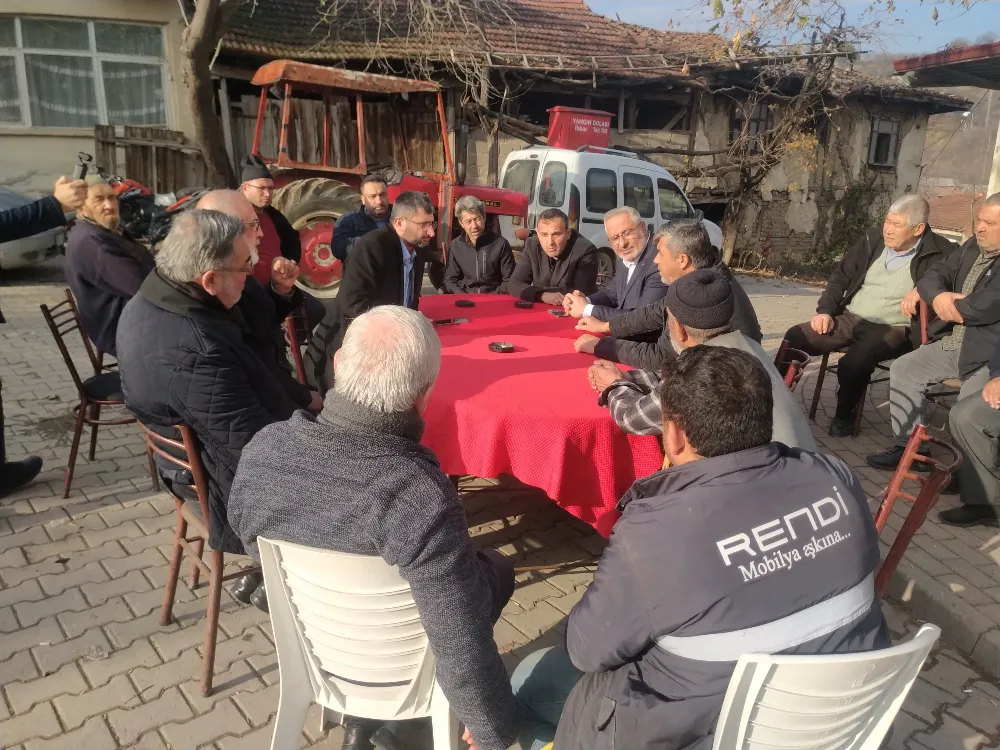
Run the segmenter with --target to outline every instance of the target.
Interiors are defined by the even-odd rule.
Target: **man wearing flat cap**
[[[275,190],[272,175],[267,165],[257,155],[249,154],[242,161],[240,190],[253,206],[259,226],[260,238],[257,250],[258,260],[255,266],[253,276],[265,289],[269,287],[271,279],[271,270],[274,260],[282,256],[298,264],[301,259],[301,247],[299,234],[281,212],[272,205]],[[319,300],[303,292],[303,299],[310,329],[322,319],[326,311]]]
[[[87,199],[77,212],[77,220],[67,239],[64,271],[69,285],[76,299],[85,332],[100,351],[115,355],[118,320],[125,305],[137,292],[143,281],[154,266],[152,254],[143,246],[123,236],[120,227],[119,201],[111,185],[97,173],[86,176]]]
[[[750,353],[762,363],[771,381],[773,398],[773,425],[772,440],[793,447],[816,452],[817,446],[802,410],[795,401],[769,356],[759,344],[731,328],[734,306],[734,297],[731,285],[724,275],[713,269],[699,269],[684,276],[670,286],[665,299],[671,344],[677,352],[699,345],[737,349]],[[588,376],[592,387],[600,394],[599,403],[608,407],[615,422],[626,432],[634,434],[662,435],[661,376],[657,373],[645,370],[622,371],[610,362],[599,360],[590,369]]]

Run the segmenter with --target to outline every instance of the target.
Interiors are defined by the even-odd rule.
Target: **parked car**
[[[66,227],[58,227],[32,236],[0,244],[0,270],[8,270],[38,264],[63,253],[66,240]],[[0,186],[0,210],[15,208],[33,202],[30,198]]]
[[[722,247],[722,231],[717,225],[704,219],[700,211],[695,210],[679,185],[669,171],[634,152],[596,146],[582,146],[575,150],[541,146],[513,151],[504,162],[500,183],[501,187],[528,195],[528,229],[534,230],[538,214],[549,208],[559,208],[569,216],[571,226],[594,243],[601,253],[600,277],[609,278],[614,274],[615,258],[603,225],[603,215],[611,209],[627,205],[636,208],[652,233],[664,224],[674,219],[696,217],[701,218],[714,247]],[[509,217],[501,217],[502,233],[516,250],[524,244],[514,236],[517,228]]]

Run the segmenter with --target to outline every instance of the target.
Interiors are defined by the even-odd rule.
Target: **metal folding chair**
[[[83,328],[75,301],[70,290],[65,289],[65,300],[51,307],[44,304],[40,305],[41,312],[54,338],[78,392],[80,403],[74,407],[76,419],[70,453],[65,475],[63,498],[68,498],[83,430],[85,425],[91,426],[91,437],[88,457],[91,462],[95,460],[98,427],[102,425],[121,425],[135,423],[135,418],[130,415],[106,419],[100,419],[101,406],[123,407],[124,403],[119,372],[103,370],[102,363]],[[64,338],[74,331],[79,331],[85,349],[94,374],[84,379],[80,374]]]
[[[958,449],[945,441],[929,435],[924,425],[917,425],[914,429],[892,478],[885,492],[875,517],[876,530],[881,533],[897,499],[902,497],[913,504],[876,575],[876,590],[880,596],[884,595],[890,580],[912,539],[937,501],[942,491],[962,462],[962,455]],[[918,453],[924,443],[932,443],[944,449],[951,457],[947,463]],[[933,468],[925,477],[911,470],[914,461],[925,462]],[[920,484],[920,490],[916,496],[903,490],[903,483],[909,479]]]
[[[257,565],[224,576],[224,552],[209,547],[210,563],[202,559],[209,537],[210,512],[207,474],[201,461],[196,437],[189,427],[181,425],[170,428],[179,434],[179,440],[167,437],[140,423],[151,458],[150,468],[155,486],[160,487],[152,455],[160,457],[174,466],[190,473],[194,485],[168,484],[168,490],[175,500],[176,508],[175,537],[161,611],[160,624],[166,627],[171,621],[173,604],[181,566],[185,554],[191,558],[189,585],[192,589],[197,587],[200,573],[204,572],[209,580],[209,588],[200,686],[203,696],[209,696],[213,693],[214,664],[222,587],[225,582],[261,570]],[[182,493],[180,486],[193,488],[193,493]]]

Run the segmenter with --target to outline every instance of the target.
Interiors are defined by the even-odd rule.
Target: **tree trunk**
[[[209,180],[212,187],[234,187],[236,182],[226,149],[221,121],[215,113],[213,84],[210,71],[211,60],[224,28],[223,13],[225,9],[223,0],[199,0],[189,26],[184,31],[181,49],[181,68],[191,115],[195,141],[200,148],[209,174]]]
[[[731,264],[735,249],[741,223],[745,212],[742,192],[738,192],[730,200],[726,207],[721,229],[723,234],[722,260],[727,266]]]

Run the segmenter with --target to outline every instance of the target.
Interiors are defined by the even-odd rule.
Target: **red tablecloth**
[[[427,409],[424,443],[436,453],[446,474],[488,477],[510,474],[526,484],[541,488],[562,507],[608,536],[618,516],[614,506],[635,479],[660,469],[663,459],[656,437],[624,435],[598,401],[585,376],[594,357],[574,352],[572,343],[577,336],[572,318],[558,318],[547,313],[549,306],[537,304],[530,310],[516,309],[512,297],[487,295],[467,297],[439,295],[420,298],[420,310],[431,319],[466,317],[470,323],[436,327],[443,346],[441,373]],[[487,345],[497,340],[516,345],[513,354],[492,353]],[[456,299],[474,299],[475,308],[456,308]]]

